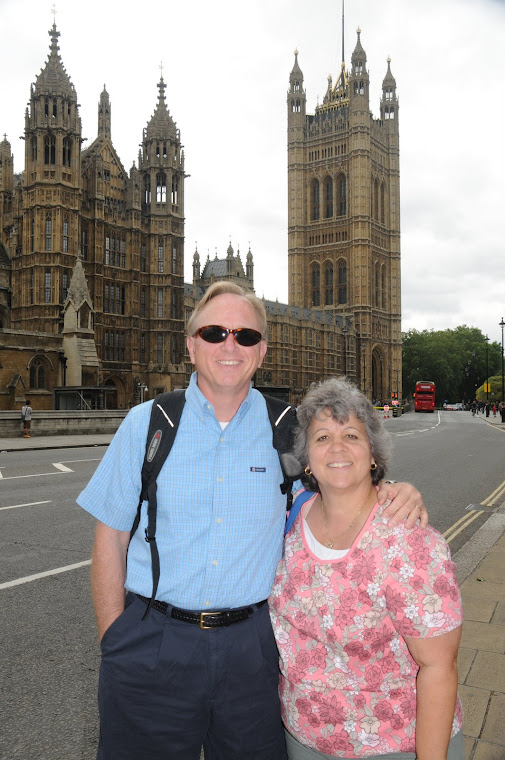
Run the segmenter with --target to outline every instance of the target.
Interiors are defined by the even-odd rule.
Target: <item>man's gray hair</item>
[[[365,427],[372,453],[378,469],[371,471],[372,484],[377,484],[385,475],[390,455],[391,447],[390,438],[369,400],[365,396],[352,382],[343,377],[334,377],[313,385],[297,409],[298,423],[295,436],[294,454],[303,465],[308,464],[308,433],[311,422],[322,414],[329,412],[334,420],[342,423],[347,421],[352,413]],[[319,490],[314,476],[305,476],[301,479],[310,490]]]
[[[200,325],[198,325],[199,317],[200,313],[211,300],[219,295],[230,294],[240,296],[249,303],[257,313],[260,323],[260,329],[263,339],[267,339],[268,328],[266,311],[263,302],[253,293],[244,289],[235,283],[228,281],[217,281],[210,286],[196,306],[188,321],[187,332],[187,336],[193,336]],[[227,324],[223,327],[229,327]]]

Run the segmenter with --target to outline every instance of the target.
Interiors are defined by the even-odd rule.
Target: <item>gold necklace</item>
[[[343,535],[353,527],[364,508],[365,504],[363,504],[358,511],[350,523],[339,535]],[[321,508],[325,529],[326,534],[329,536],[326,513],[323,500],[320,494],[320,502]],[[326,548],[333,549],[334,545],[334,541],[330,536],[325,545]]]

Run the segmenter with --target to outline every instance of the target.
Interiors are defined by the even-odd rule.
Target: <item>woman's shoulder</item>
[[[437,529],[430,525],[424,528],[418,523],[411,528],[407,527],[404,521],[395,526],[389,526],[387,518],[382,515],[389,502],[381,506],[376,506],[371,526],[375,533],[384,539],[393,538],[398,546],[410,547],[422,545],[432,547],[446,548],[449,554],[449,548],[446,540],[443,536]]]

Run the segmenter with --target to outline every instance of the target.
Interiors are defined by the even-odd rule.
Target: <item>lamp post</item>
[[[486,402],[488,402],[489,394],[489,376],[488,355],[488,344],[490,339],[489,338],[487,334],[486,334],[485,338],[486,344]]]
[[[501,322],[498,324],[501,328],[501,339],[502,337],[501,344],[502,342],[501,351],[501,398],[502,404],[505,400],[504,375],[504,332],[505,322],[502,316]]]

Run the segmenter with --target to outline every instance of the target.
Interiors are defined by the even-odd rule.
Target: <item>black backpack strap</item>
[[[268,395],[264,395],[267,406],[268,413],[273,433],[273,446],[277,450],[284,478],[283,482],[280,486],[281,492],[287,496],[287,512],[292,508],[292,484],[303,474],[303,468],[293,454],[294,436],[296,425],[296,409],[286,402]]]
[[[156,540],[157,500],[157,478],[164,463],[169,454],[176,436],[185,400],[185,390],[176,390],[171,392],[160,394],[154,401],[152,408],[147,438],[145,455],[141,473],[142,483],[137,512],[131,531],[130,541],[136,531],[140,521],[142,503],[147,500],[147,527],[145,531],[145,540],[149,543],[151,554],[153,582],[152,595],[143,618],[147,616],[156,597],[160,574],[160,563]]]

